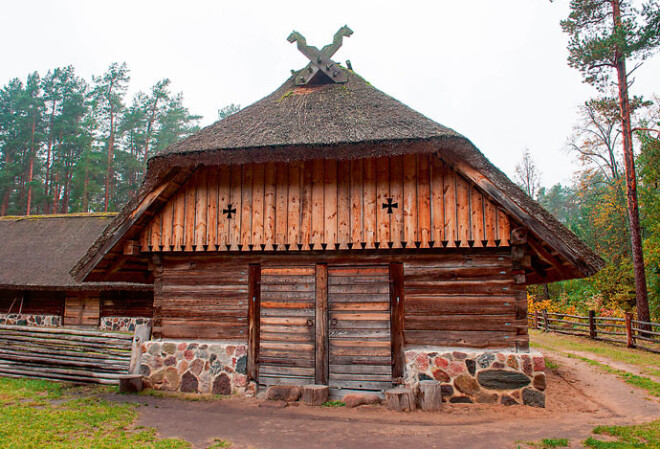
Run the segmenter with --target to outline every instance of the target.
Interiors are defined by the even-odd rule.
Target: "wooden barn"
[[[25,325],[41,327],[84,327],[132,331],[137,323],[144,323],[150,320],[153,308],[153,281],[145,279],[138,283],[113,282],[81,283],[72,278],[69,272],[113,219],[115,214],[73,214],[23,217],[0,217],[0,325]]]
[[[526,285],[590,276],[602,266],[596,254],[492,165],[466,137],[433,121],[373,87],[354,72],[329,60],[338,47],[310,48],[294,33],[291,38],[312,61],[274,92],[237,113],[206,128],[151,158],[142,188],[103,233],[71,272],[78,281],[100,283],[154,283],[153,340],[143,346],[141,371],[150,387],[174,390],[222,393],[252,391],[256,386],[326,384],[336,396],[351,390],[379,391],[428,379],[440,380],[447,400],[541,404],[545,385],[543,357],[528,350]]]

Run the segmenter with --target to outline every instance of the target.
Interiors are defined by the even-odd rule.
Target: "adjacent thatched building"
[[[151,281],[148,276],[140,283],[81,283],[72,278],[69,272],[113,219],[115,214],[88,215],[61,215],[0,218],[0,324],[26,324],[44,326],[87,326],[128,329],[133,327],[138,318],[149,319],[152,314],[153,297]]]

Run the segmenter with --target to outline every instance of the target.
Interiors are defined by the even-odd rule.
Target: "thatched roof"
[[[142,188],[72,271],[78,279],[84,279],[111,250],[116,253],[121,241],[135,237],[143,220],[136,212],[141,208],[156,207],[145,203],[156,187],[182,170],[190,172],[200,165],[237,164],[250,162],[287,161],[318,158],[347,159],[426,152],[437,154],[462,174],[473,181],[523,225],[527,226],[535,237],[558,253],[570,265],[572,272],[564,274],[562,278],[590,276],[603,266],[603,260],[570,231],[521,190],[487,159],[468,139],[449,128],[435,122],[375,88],[355,73],[348,71],[348,83],[297,87],[291,78],[273,93],[233,115],[203,129],[151,158]]]
[[[72,214],[68,215],[54,215],[0,218],[0,289],[42,289],[69,290],[92,289],[149,289],[144,285],[115,283],[111,284],[80,283],[73,279],[69,273],[71,269],[112,221],[116,214]]]

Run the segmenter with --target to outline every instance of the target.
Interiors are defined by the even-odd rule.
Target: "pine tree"
[[[660,44],[660,8],[655,0],[647,1],[641,10],[634,9],[630,0],[571,0],[569,17],[561,22],[562,29],[570,35],[569,50],[569,65],[582,71],[584,81],[604,91],[614,84],[618,92],[627,192],[627,202],[630,225],[638,318],[642,321],[650,321],[637,195],[637,184],[632,143],[631,108],[629,94],[629,76]],[[628,60],[637,61],[637,65],[630,72],[626,69]],[[616,73],[616,79],[612,81],[612,72]]]
[[[104,124],[106,128],[107,138],[106,144],[107,152],[107,160],[105,180],[104,201],[104,211],[108,211],[112,194],[112,189],[114,185],[114,155],[118,118],[125,108],[123,101],[130,80],[128,67],[125,63],[119,64],[114,62],[102,76],[92,78],[95,84],[94,95],[97,100],[104,117]]]

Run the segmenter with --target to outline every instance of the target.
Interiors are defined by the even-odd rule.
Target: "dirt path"
[[[142,403],[138,425],[156,427],[161,436],[182,438],[203,449],[217,438],[232,441],[235,448],[355,448],[364,449],[373,447],[384,448],[417,447],[516,448],[519,441],[536,441],[546,438],[567,438],[573,441],[572,447],[580,447],[577,442],[584,440],[597,424],[634,424],[660,418],[660,402],[648,400],[643,392],[624,383],[612,375],[606,374],[581,361],[548,352],[549,357],[560,364],[558,370],[548,373],[548,397],[546,410],[520,406],[447,404],[441,413],[394,413],[377,406],[352,409],[335,409],[294,406],[280,409],[265,407],[261,400],[234,398],[218,401],[187,401],[179,399],[112,395],[107,399]]]
[[[645,373],[636,366],[634,365],[614,360],[610,358],[585,351],[565,350],[563,352],[586,358],[611,367],[612,368],[624,371],[640,376],[646,377],[656,382],[660,383],[660,377]]]

